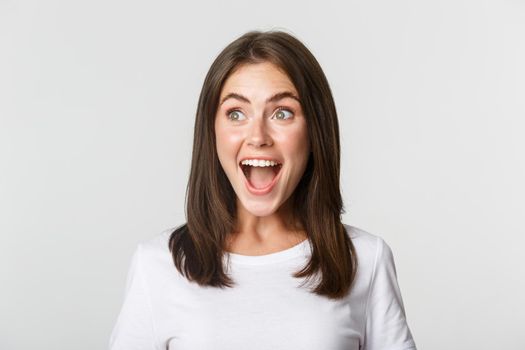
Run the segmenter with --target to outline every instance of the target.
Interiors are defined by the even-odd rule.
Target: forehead
[[[233,91],[244,89],[247,90],[259,91],[268,89],[275,90],[287,90],[297,94],[297,92],[294,85],[285,72],[276,65],[270,62],[264,62],[260,63],[248,63],[238,66],[230,75],[226,80],[221,91],[221,96]]]

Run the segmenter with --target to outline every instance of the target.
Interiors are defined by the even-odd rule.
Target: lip
[[[270,184],[264,188],[258,189],[251,186],[249,182],[241,168],[240,170],[244,179],[245,185],[247,189],[251,194],[256,195],[265,195],[271,192],[277,183],[280,178],[282,171],[282,164],[279,170],[279,171]],[[275,160],[271,158],[254,157],[252,158],[243,158],[241,161],[245,159],[254,159],[271,160]]]

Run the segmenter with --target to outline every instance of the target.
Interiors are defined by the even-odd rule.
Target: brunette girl
[[[124,303],[110,340],[111,350],[158,350],[163,349],[186,350],[284,349],[319,350],[416,350],[415,344],[407,324],[391,249],[382,238],[341,222],[343,204],[340,189],[340,146],[338,122],[335,105],[326,77],[314,56],[296,37],[281,31],[252,31],[243,35],[228,45],[213,62],[203,84],[196,114],[191,172],[186,197],[186,223],[175,229],[163,232],[154,239],[141,242],[136,249],[129,272]]]

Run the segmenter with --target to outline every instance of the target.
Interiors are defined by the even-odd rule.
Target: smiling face
[[[273,215],[293,193],[305,170],[310,152],[310,145],[305,118],[298,97],[297,91],[287,75],[271,62],[253,64],[245,64],[238,67],[226,80],[221,91],[219,105],[215,118],[215,131],[217,152],[220,163],[237,196],[237,203],[242,205],[245,210],[258,217]]]

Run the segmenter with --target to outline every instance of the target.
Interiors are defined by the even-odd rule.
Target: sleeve
[[[109,346],[109,350],[156,350],[160,349],[157,345],[155,339],[155,332],[149,296],[143,273],[143,267],[141,263],[141,247],[140,243],[134,252],[128,272],[123,304],[110,337]]]
[[[361,350],[416,350],[416,346],[406,320],[405,312],[399,286],[398,286],[396,269],[392,251],[382,238],[377,237],[378,242],[376,252],[374,267],[371,280],[367,305],[364,346]]]

